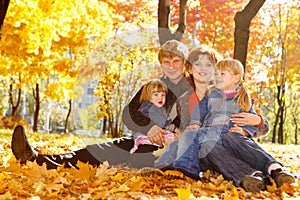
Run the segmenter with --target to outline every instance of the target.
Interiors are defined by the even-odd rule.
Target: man
[[[140,105],[139,100],[142,89],[142,87],[123,111],[123,122],[131,130],[139,132],[148,136],[150,141],[158,145],[142,145],[141,145],[135,153],[130,154],[130,150],[134,145],[134,138],[132,137],[121,138],[113,141],[102,144],[97,144],[89,145],[85,148],[73,152],[56,155],[52,155],[38,154],[31,146],[28,141],[25,133],[25,129],[21,126],[17,126],[14,131],[12,139],[12,150],[14,155],[21,163],[25,163],[28,161],[35,161],[40,165],[45,163],[48,169],[54,169],[64,164],[66,168],[72,166],[76,167],[77,161],[88,163],[94,166],[97,166],[107,160],[111,165],[120,164],[125,164],[131,167],[137,168],[148,167],[152,167],[156,158],[152,153],[159,148],[156,146],[162,146],[164,142],[163,136],[164,130],[149,119],[138,112]],[[161,48],[159,52],[158,57],[164,75],[160,79],[165,82],[168,88],[168,93],[165,106],[167,114],[171,114],[174,120],[173,123],[178,127],[180,127],[180,119],[176,115],[176,108],[175,103],[178,97],[182,95],[190,86],[183,73],[185,60],[187,58],[188,48],[181,42],[174,40],[169,40]]]

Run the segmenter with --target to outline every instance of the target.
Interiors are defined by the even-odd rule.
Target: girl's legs
[[[176,158],[172,164],[169,167],[180,171],[190,177],[194,179],[199,179],[200,166],[198,156],[199,158],[199,148],[198,137],[199,133],[198,130],[187,130],[181,135],[178,141],[178,148]]]
[[[163,154],[157,158],[157,159],[154,163],[154,167],[157,168],[163,168],[170,165],[176,158],[178,147],[178,140],[176,140],[169,144],[163,152]]]

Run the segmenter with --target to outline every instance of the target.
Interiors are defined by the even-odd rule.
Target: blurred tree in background
[[[241,0],[227,1],[208,0],[144,1],[86,1],[50,2],[41,0],[25,2],[14,0],[10,3],[2,29],[2,36],[0,50],[0,84],[2,97],[1,106],[2,114],[8,108],[19,116],[24,112],[22,102],[26,93],[26,112],[34,117],[34,131],[39,123],[49,124],[49,120],[61,126],[68,125],[73,129],[88,127],[99,129],[110,136],[117,137],[128,131],[121,122],[121,111],[141,85],[151,78],[160,76],[160,70],[157,59],[157,51],[164,38],[158,36],[160,32],[168,32],[170,37],[180,39],[191,48],[203,44],[213,47],[226,57],[233,57],[237,53],[234,34],[237,26],[234,18],[252,3],[260,6],[248,21],[248,27],[244,30],[249,32],[245,61],[246,79],[256,103],[258,111],[268,118],[271,124],[271,134],[262,140],[283,143],[298,143],[299,121],[299,73],[299,37],[300,33],[299,22],[300,3],[296,0],[286,1]],[[96,101],[84,108],[80,108],[80,100],[83,93],[82,84],[97,81],[93,90]],[[90,114],[98,125],[92,127],[87,120],[79,119]],[[67,120],[68,113],[72,114]]]

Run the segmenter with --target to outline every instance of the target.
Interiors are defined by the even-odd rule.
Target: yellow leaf
[[[210,170],[207,170],[204,175],[205,175],[205,178],[208,179],[209,179],[211,173]]]
[[[272,192],[274,192],[275,191],[277,187],[275,182],[271,177],[270,180],[272,184],[273,185],[267,185],[266,188],[267,186],[267,191]]]
[[[130,190],[130,189],[126,184],[127,183],[122,184],[121,186],[117,187],[114,187],[109,191],[113,193],[120,192],[125,192]]]
[[[79,168],[79,170],[76,170],[76,174],[78,178],[88,179],[94,174],[94,170],[93,172],[91,165],[87,164],[89,163],[84,163],[79,161],[78,160],[77,165]]]
[[[238,200],[239,198],[239,194],[235,186],[231,191],[226,192],[224,196],[224,200]]]
[[[185,200],[190,197],[191,193],[192,194],[190,189],[189,187],[185,189],[179,188],[174,188],[174,190],[177,194],[178,196],[181,200]]]
[[[123,174],[119,172],[120,173],[118,173],[114,176],[112,178],[113,181],[119,181],[123,179],[124,178]]]

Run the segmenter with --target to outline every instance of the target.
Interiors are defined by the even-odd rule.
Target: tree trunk
[[[102,133],[106,135],[104,136],[107,136],[106,130],[107,128],[106,123],[107,125],[107,117],[103,117],[103,124],[102,129]]]
[[[6,15],[10,0],[1,0],[0,5],[0,39],[1,41],[2,29],[2,28],[4,21]]]
[[[39,113],[40,105],[39,88],[39,84],[37,83],[36,82],[36,87],[34,91],[33,89],[33,96],[35,100],[35,108],[34,113],[33,126],[32,130],[33,128],[33,131],[37,132],[38,117]]]
[[[69,107],[67,116],[66,117],[64,131],[65,135],[68,131],[67,132],[68,127],[68,123],[69,117],[71,113],[72,107],[72,100],[70,99],[68,103],[69,103]]]
[[[9,92],[9,102],[11,106],[11,116],[16,116],[17,112],[17,110],[19,107],[21,100],[21,89],[18,89],[17,100],[16,105],[14,105],[13,96],[13,90],[12,85],[10,85]]]
[[[175,39],[179,41],[182,39],[186,26],[185,17],[186,19],[186,14],[185,9],[187,1],[188,0],[180,0],[180,7],[179,22],[177,30],[173,33],[172,34],[169,26],[170,10],[170,0],[159,0],[158,7],[158,31],[160,44],[162,45],[167,41],[173,39]]]
[[[249,2],[243,10],[239,12],[237,12],[234,19],[235,23],[234,42],[234,58],[242,62],[243,65],[246,66],[247,53],[248,49],[248,45],[249,37],[250,33],[249,28],[252,20],[263,5],[265,1],[266,0],[250,0]]]
[[[285,100],[283,100],[281,107],[281,109],[279,115],[279,120],[278,135],[278,143],[280,144],[284,144],[284,139],[283,135],[284,131],[284,123],[285,119],[284,121],[285,107]]]
[[[293,120],[295,125],[294,134],[295,143],[297,146],[298,142],[298,137],[297,139],[298,133],[298,120],[296,115],[294,114],[296,113],[292,113],[293,115]]]
[[[10,84],[9,91],[9,103],[11,106],[11,114],[12,116],[16,116],[17,112],[18,109],[21,102],[21,90],[19,87],[18,91],[17,96],[17,101],[15,105],[15,101],[14,103],[13,98],[14,100],[13,95],[13,86],[14,85]],[[20,77],[19,75],[19,80],[21,81]],[[13,81],[12,78],[11,81]]]

